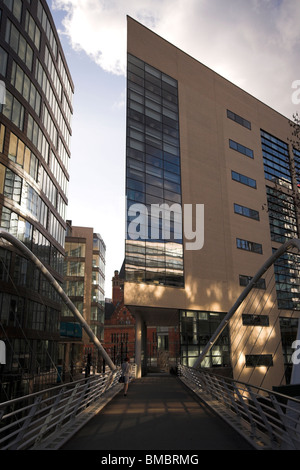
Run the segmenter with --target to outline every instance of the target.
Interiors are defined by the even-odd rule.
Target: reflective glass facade
[[[226,314],[219,312],[195,311],[180,311],[180,318],[181,344],[181,358],[182,364],[192,367],[195,362]],[[204,367],[230,367],[230,348],[229,329],[226,327],[209,353],[206,357],[202,365]]]
[[[294,200],[292,196],[267,186],[266,191],[267,189],[268,210],[270,225],[271,239],[280,243],[285,243],[289,238],[298,238],[297,218]]]
[[[295,195],[299,192],[297,188],[299,179],[299,152],[294,149],[291,158],[288,145],[282,141],[264,131],[261,131],[261,136],[265,178],[273,183],[273,186],[266,185],[266,189],[271,240],[280,244],[284,243],[290,239],[294,238],[298,238],[298,225]],[[274,267],[275,273],[277,300],[278,308],[286,310],[299,310],[300,304],[299,261],[299,255],[291,253],[286,253],[276,262]],[[294,167],[295,182],[292,177]]]
[[[67,237],[65,246],[66,250],[66,256],[64,266],[64,290],[71,299],[83,316],[83,303],[87,309],[89,304],[95,307],[94,310],[95,312],[99,306],[99,317],[94,315],[94,319],[103,326],[104,317],[105,287],[105,258],[106,248],[102,239],[98,234],[94,234],[93,241],[93,246],[92,259],[87,259],[87,255],[91,253],[86,248],[86,242],[83,238],[81,242],[76,235],[72,241],[72,237],[69,232]],[[70,310],[64,305],[62,310],[63,316],[70,316]],[[87,298],[87,292],[85,289],[85,284],[91,286],[91,293],[90,298]],[[100,338],[100,330],[97,332],[97,324],[95,328],[95,333]],[[77,231],[81,229],[76,227]]]
[[[73,85],[54,24],[46,0],[6,0],[0,4],[0,79],[5,88],[5,97],[0,106],[0,226],[24,242],[49,269],[60,284],[63,280],[64,243],[66,226],[67,189],[69,177],[68,168],[71,125]],[[8,341],[6,328],[14,325],[13,341],[9,341],[7,364],[5,370],[13,377],[18,377],[19,382],[15,387],[24,386],[22,375],[33,377],[38,373],[51,372],[56,364],[60,325],[60,302],[58,297],[45,281],[42,275],[24,259],[16,254],[12,247],[8,257],[3,247],[1,258],[5,260],[9,275],[1,284],[0,295],[0,336]],[[36,352],[28,356],[27,350]]]
[[[127,214],[126,268],[126,282],[142,282],[182,287],[184,283],[183,266],[182,224],[181,201],[181,180],[178,103],[178,89],[176,80],[128,53],[127,141],[126,180]],[[137,230],[132,231],[133,225]]]
[[[299,310],[300,308],[300,255],[293,253],[286,253],[281,257],[279,258],[274,267],[275,271],[276,287],[278,308],[286,310]]]
[[[265,178],[279,185],[292,190],[291,171],[290,172],[289,152],[288,145],[275,137],[264,131],[261,131],[261,138]]]
[[[105,263],[106,247],[102,237],[98,234],[93,232],[93,228],[79,227],[72,226],[71,221],[68,221],[68,226],[65,245],[66,253],[64,268],[64,290],[83,317],[88,323],[94,333],[102,343],[104,335],[105,293],[104,289],[105,279]],[[80,325],[75,323],[77,335],[77,343],[74,334],[74,317],[66,305],[62,305],[62,325],[61,334],[66,345],[71,340],[76,343],[76,353],[74,356],[74,349],[69,351],[69,363],[76,363],[77,373],[83,369],[87,354],[91,354],[91,365],[98,367],[99,363],[98,352]],[[67,361],[62,361],[62,368],[63,372],[67,371]],[[81,330],[81,336],[78,334]]]

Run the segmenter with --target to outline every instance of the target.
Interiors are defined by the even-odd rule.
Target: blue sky
[[[72,154],[70,167],[69,202],[67,217],[75,225],[91,227],[102,236],[106,244],[106,297],[111,297],[111,279],[115,269],[120,269],[124,256],[125,210],[125,133],[126,115],[125,102],[126,26],[126,15],[131,16],[198,60],[289,118],[300,108],[292,103],[292,83],[300,78],[300,0],[47,0],[58,30],[75,86],[72,145]]]

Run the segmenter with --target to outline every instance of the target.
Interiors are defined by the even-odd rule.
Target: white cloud
[[[52,9],[61,9],[65,10],[67,14],[63,23],[65,28],[64,34],[68,36],[74,49],[85,51],[94,61],[106,71],[116,74],[124,74],[126,67],[126,14],[134,16],[137,20],[149,27],[155,27],[157,21],[160,16],[160,7],[157,9],[153,9],[153,2],[146,0],[52,0]]]
[[[131,16],[204,64],[280,112],[290,117],[300,107],[292,103],[293,82],[300,79],[300,0],[49,0],[53,9],[63,10],[65,14],[62,32],[69,40],[74,50],[83,51],[108,74],[95,73],[95,67],[85,69],[86,63],[81,55],[75,56],[76,66],[74,70],[75,90],[70,189],[68,215],[75,225],[91,226],[101,233],[107,245],[107,294],[111,293],[111,277],[115,269],[120,269],[124,256],[123,207],[125,191],[124,187],[125,97],[125,83],[122,76],[126,69],[126,15]],[[87,74],[94,73],[92,80]],[[83,160],[88,164],[82,165]]]
[[[83,50],[104,70],[116,74],[125,74],[126,66],[126,15],[131,16],[198,60],[263,101],[284,113],[291,113],[291,85],[294,80],[300,78],[297,74],[299,61],[300,31],[300,4],[299,0],[200,0],[54,0],[51,7],[65,10],[64,32],[69,38],[74,49]]]

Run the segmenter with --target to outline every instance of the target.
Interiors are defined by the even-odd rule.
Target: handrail
[[[179,365],[179,373],[181,378],[200,398],[224,419],[257,449],[264,450],[268,449],[279,450],[300,450],[300,399],[294,398],[275,392],[212,373],[204,369],[198,370],[192,367]]]
[[[119,368],[114,371],[107,370],[103,373],[53,387],[5,402],[0,403],[0,450],[34,450],[45,449],[54,450],[59,448],[90,419],[106,405],[121,389],[123,385],[118,382],[122,370]],[[136,364],[132,364],[132,379],[136,377]]]
[[[61,444],[64,436],[77,429],[90,419],[105,401],[111,390],[117,393],[120,389],[118,379],[121,373],[119,369],[115,373],[111,371],[40,391],[35,393],[8,401],[0,404],[0,450],[21,450],[46,448],[47,442],[57,442]]]

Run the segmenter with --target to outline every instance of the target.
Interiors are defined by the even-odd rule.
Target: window
[[[57,189],[52,180],[46,171],[43,165],[40,165],[40,186],[42,190],[54,207],[57,208]]]
[[[203,349],[207,344],[226,314],[221,312],[193,311],[180,311],[181,354],[181,360],[184,365],[192,366]],[[207,355],[202,364],[203,367],[215,367],[230,366],[230,356],[229,333],[228,327],[226,327],[212,348]]]
[[[73,297],[83,297],[84,295],[84,282],[80,280],[66,280],[64,284],[64,287],[66,292],[68,296]]]
[[[142,226],[143,233],[137,234],[138,239],[134,241],[129,229],[126,244],[126,279],[135,282],[148,282],[154,284],[172,285],[182,287],[183,281],[182,221],[176,212],[176,223],[171,219],[171,230],[167,233],[162,231],[162,216],[155,218],[155,228],[150,221],[152,204],[167,204],[172,210],[174,203],[181,204],[180,149],[179,136],[178,85],[176,80],[128,53],[127,135],[126,190],[128,209],[135,203],[141,203],[145,205],[145,212],[149,217],[145,216],[145,221]],[[128,226],[135,220],[137,216],[133,215],[127,218]]]
[[[51,154],[50,161],[49,165],[52,172],[57,181],[64,193],[65,194],[66,194],[68,185],[68,181],[63,169],[55,155],[51,149]]]
[[[242,314],[242,317],[243,325],[248,326],[262,326],[266,327],[269,326],[269,317],[266,315],[245,314]]]
[[[253,159],[254,157],[254,155],[253,150],[250,149],[245,146],[230,139],[229,140],[229,147],[234,150],[235,150],[240,153],[245,155],[246,156]]]
[[[248,251],[260,254],[262,254],[262,245],[254,242],[241,239],[237,238],[236,240],[237,246],[237,248]]]
[[[245,287],[249,284],[253,277],[252,276],[240,275],[239,278],[239,282],[240,286],[244,286]],[[266,286],[265,279],[261,278],[254,284],[254,288],[261,289],[266,289]]]
[[[72,261],[70,260],[66,260],[64,264],[64,271],[65,269],[64,275],[69,276],[71,276],[84,277],[85,269],[85,263],[77,260]]]
[[[49,211],[49,217],[48,230],[50,234],[54,237],[61,246],[65,246],[64,245],[65,230],[63,226],[51,211]]]
[[[66,241],[65,246],[65,248],[66,256],[71,257],[80,257],[84,258],[85,256],[85,247],[86,247],[85,243],[75,242],[70,242]]]
[[[7,117],[10,120],[21,130],[23,130],[24,118],[24,108],[21,104],[11,93],[6,90],[6,103],[7,104],[3,105],[0,104],[0,112],[2,111],[3,115]]]
[[[29,272],[29,260],[21,256],[17,255],[16,254],[13,276],[14,283],[19,286],[27,287],[29,283],[30,282],[28,278]]]
[[[0,152],[3,153],[4,140],[5,136],[5,129],[6,129],[4,125],[2,124],[0,124]]]
[[[5,179],[3,193],[5,197],[7,197],[20,204],[21,199],[22,185],[22,178],[13,172],[8,168],[6,168],[5,171]],[[0,166],[2,170],[3,165],[1,164]]]
[[[19,66],[14,62],[13,62],[11,79],[11,83],[16,89],[30,105],[33,108],[37,115],[40,115],[41,97],[36,88],[32,83],[29,78]]]
[[[3,206],[1,215],[0,226],[4,229],[9,232],[17,238],[21,240],[26,246],[31,246],[33,230],[33,226],[28,222],[16,213],[7,208]]]
[[[57,124],[63,136],[66,143],[69,144],[70,135],[70,131],[68,127],[67,123],[60,108],[59,102],[56,97],[46,73],[42,65],[38,59],[36,61],[35,73],[35,77],[45,94],[50,107],[54,115]],[[48,64],[48,69],[54,71],[51,78],[59,95],[63,94],[60,81],[57,76],[53,61],[51,58],[50,68]],[[70,109],[67,114],[70,122],[71,111],[70,113]],[[62,159],[64,161],[63,156]]]
[[[4,76],[4,77],[6,76],[7,64],[7,59],[8,55],[6,51],[1,47],[0,48],[0,74]]]
[[[61,102],[62,94],[62,85],[59,76],[57,72],[56,67],[51,55],[50,51],[46,45],[45,50],[45,65],[50,75],[53,84],[59,97],[59,98]]]
[[[1,324],[5,326],[18,327],[22,326],[23,322],[24,310],[24,300],[22,297],[18,297],[10,294],[0,293],[0,314]]]
[[[38,0],[37,13],[38,18],[45,32],[50,45],[52,50],[55,57],[57,57],[57,52],[58,48],[54,32],[52,28],[46,12],[43,7],[41,0]]]
[[[51,140],[55,147],[56,149],[58,145],[58,132],[55,125],[53,120],[46,106],[44,106],[43,120],[43,124],[46,129]]]
[[[271,239],[279,243],[283,243],[292,238],[298,238],[298,232],[296,210],[293,197],[279,190],[270,187],[266,187],[267,195],[269,221],[270,225]]]
[[[233,112],[229,110],[227,110],[227,116],[230,120],[231,119],[237,123],[251,130],[251,123],[247,120],[238,115]]]
[[[21,22],[22,6],[22,0],[4,0],[4,3],[10,10],[18,21]]]
[[[27,305],[28,310],[26,318],[26,323],[27,321],[26,327],[31,329],[43,331],[45,329],[46,315],[46,306],[36,302],[30,300]]]
[[[288,145],[282,141],[262,130],[261,133],[261,140],[265,177],[265,178],[273,182],[290,189],[292,188],[292,183],[290,166],[289,157]]]
[[[300,310],[300,256],[295,253],[286,252],[286,253],[276,260],[274,266],[278,309],[295,310]]]
[[[26,11],[26,15],[25,28],[26,31],[38,50],[39,50],[40,46],[40,35],[41,37],[40,31],[31,15],[30,15],[28,11]]]
[[[11,252],[5,249],[1,248],[0,249],[0,280],[3,281],[8,282],[9,280],[9,276],[11,261]],[[0,317],[1,319],[1,315],[0,313]]]
[[[236,181],[240,183],[256,189],[257,185],[256,184],[256,180],[241,174],[234,171],[231,172],[232,176],[232,180]]]
[[[269,367],[273,366],[273,359],[271,354],[263,354],[261,355],[247,355],[245,356],[246,360],[246,367]]]
[[[33,51],[23,36],[19,32],[15,26],[7,19],[6,34],[5,39],[12,49],[17,53],[21,60],[25,63],[29,70],[32,70],[33,56]]]
[[[35,240],[33,244],[33,251],[35,255],[39,258],[41,262],[45,264],[49,264],[50,262],[50,242],[37,230],[35,230],[34,234]]]
[[[298,193],[300,190],[300,152],[299,150],[294,148],[293,151],[295,168],[296,172],[296,176],[298,189]],[[0,62],[1,64],[1,60]]]
[[[11,132],[10,135],[8,155],[8,158],[20,166],[37,181],[38,175],[38,159],[24,143],[21,139],[19,139],[16,135]]]
[[[70,103],[72,103],[72,99],[73,95],[72,86],[68,77],[68,76],[61,54],[59,54],[58,61],[58,66],[62,79],[64,85],[67,93],[67,99],[68,97]],[[66,101],[65,96],[63,96],[63,105],[69,107],[69,105]]]
[[[252,219],[259,221],[259,212],[255,210],[239,205],[235,203],[234,204],[234,212],[237,214],[239,214]]]
[[[48,165],[49,162],[49,144],[44,134],[37,123],[32,117],[29,113],[28,117],[27,132],[27,136],[35,146],[41,154]]]

